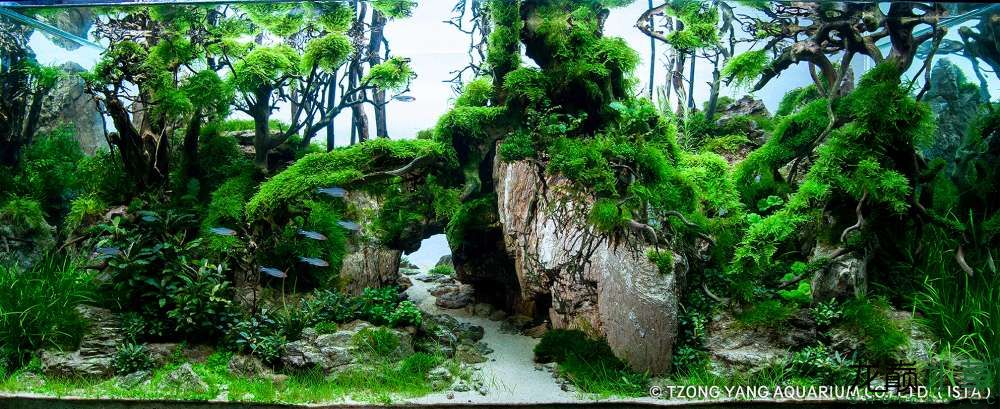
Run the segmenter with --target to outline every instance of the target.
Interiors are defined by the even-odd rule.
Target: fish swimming
[[[141,220],[148,222],[154,222],[160,219],[158,217],[155,212],[147,211],[141,211],[137,213],[141,216]]]
[[[328,239],[326,236],[318,232],[299,229],[298,234],[307,238],[314,240],[324,241]]]
[[[122,252],[121,250],[115,247],[96,247],[94,252],[100,255],[111,256],[115,256],[121,254]]]
[[[226,236],[233,236],[237,235],[235,230],[223,227],[214,227],[209,229],[210,231],[211,232],[217,235]]]
[[[328,267],[329,263],[324,260],[316,258],[304,257],[299,257],[299,260],[303,263],[318,267]]]
[[[415,101],[416,98],[412,96],[406,95],[398,95],[392,98],[394,99],[403,102],[411,102]]]
[[[259,270],[261,272],[277,278],[286,278],[287,274],[282,271],[272,267],[260,267]]]
[[[360,229],[360,225],[354,222],[350,221],[338,221],[337,224],[342,227],[348,230],[355,231],[361,230]]]
[[[347,193],[346,189],[338,187],[330,187],[326,188],[319,188],[318,193],[327,195],[331,197],[340,198],[345,197]]]

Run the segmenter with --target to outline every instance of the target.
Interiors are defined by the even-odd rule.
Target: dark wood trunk
[[[198,148],[201,129],[201,117],[199,112],[195,112],[190,121],[186,130],[182,148],[182,173],[186,179],[197,178],[201,176],[201,171],[198,154]]]
[[[377,10],[372,11],[371,31],[368,52],[368,57],[370,68],[382,62],[381,52],[382,44],[384,40],[384,29],[387,19]],[[387,122],[385,100],[386,102],[386,92],[382,88],[373,90],[374,111],[376,131],[376,136],[382,138],[388,138]]]
[[[11,52],[3,62],[3,70],[0,74],[0,113],[2,117],[0,121],[0,165],[13,166],[18,163],[22,149],[26,142],[23,136],[23,123],[27,108],[22,96],[24,91],[28,86],[28,77],[26,71],[18,68],[30,57],[22,51],[20,52]]]
[[[333,150],[335,146],[335,120],[336,116],[334,113],[330,118],[326,125],[326,134],[327,150],[328,152]],[[332,109],[336,104],[337,73],[335,72],[331,76],[328,91],[328,97],[327,99],[328,109]]]
[[[256,91],[255,99],[256,103],[251,107],[251,116],[253,117],[255,125],[254,136],[254,146],[255,150],[254,165],[262,171],[266,172],[268,168],[268,153],[271,148],[270,132],[269,128],[270,106],[270,98],[271,90],[266,87],[261,87]]]

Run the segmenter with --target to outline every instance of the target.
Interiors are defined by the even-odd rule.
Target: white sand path
[[[447,399],[448,391],[439,392],[407,401],[414,403],[527,403],[578,402],[581,398],[577,393],[563,391],[550,372],[545,370],[537,370],[533,358],[533,348],[539,341],[531,337],[500,331],[501,322],[475,316],[463,309],[453,310],[439,308],[435,304],[435,299],[428,291],[437,284],[412,279],[413,285],[406,292],[410,299],[417,304],[422,311],[432,314],[446,313],[461,321],[484,327],[485,333],[483,340],[494,352],[486,356],[489,361],[476,365],[480,370],[476,371],[474,376],[479,378],[489,391],[485,396],[474,389],[467,392],[449,392],[455,394],[452,400]]]

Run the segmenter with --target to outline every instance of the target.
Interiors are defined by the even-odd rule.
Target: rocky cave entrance
[[[429,272],[431,269],[440,264],[446,264],[451,265],[451,250],[448,245],[447,239],[445,234],[435,234],[426,238],[421,241],[417,250],[403,256],[418,269],[423,272]]]

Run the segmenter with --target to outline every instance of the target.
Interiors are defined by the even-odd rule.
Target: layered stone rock
[[[73,130],[75,138],[84,152],[92,155],[98,148],[108,148],[104,132],[104,122],[91,96],[85,92],[84,80],[79,75],[87,70],[73,62],[67,62],[58,67],[64,74],[58,80],[44,103],[39,119],[39,133],[43,134],[67,126]]]
[[[947,160],[954,160],[970,124],[978,115],[982,100],[978,87],[970,86],[960,68],[946,59],[939,59],[935,64],[931,72],[931,80],[929,89],[923,100],[928,104],[935,117],[936,133],[930,145],[924,151],[928,160],[939,158]]]
[[[815,342],[817,335],[815,324],[808,315],[808,311],[804,309],[796,312],[787,322],[777,325],[750,327],[739,322],[731,312],[727,311],[714,316],[707,328],[705,346],[714,372],[722,374],[731,374],[735,372],[753,373],[771,364],[782,362],[790,356],[792,351]]]
[[[117,347],[124,341],[121,328],[120,321],[116,315],[107,309],[80,305],[78,309],[83,319],[87,320],[90,325],[82,340],[78,349],[74,351],[48,350],[42,352],[40,356],[42,370],[47,376],[64,377],[100,377],[109,376],[113,373],[112,363]]]
[[[286,368],[297,370],[313,368],[319,368],[328,373],[339,372],[350,368],[362,358],[356,339],[359,332],[375,328],[370,323],[362,321],[355,321],[344,325],[332,334],[319,334],[311,328],[304,330],[302,334],[302,339],[284,345],[281,361]],[[394,358],[402,359],[414,353],[413,344],[413,337],[407,332],[394,329],[389,329],[399,341],[398,347],[392,354]]]
[[[344,258],[340,274],[344,291],[352,295],[360,295],[365,288],[379,288],[397,284],[399,274],[402,251],[389,248],[368,237],[364,230],[350,238],[347,253]],[[360,209],[370,209],[370,214],[377,214],[381,204],[377,199],[363,192],[351,191],[345,200]],[[365,219],[356,221],[363,226],[367,224]]]
[[[513,262],[520,291],[518,313],[545,313],[553,328],[576,328],[605,338],[613,351],[635,369],[659,373],[668,370],[677,329],[677,311],[680,284],[686,269],[681,255],[675,254],[675,273],[662,274],[646,254],[652,249],[628,239],[616,241],[595,231],[586,221],[591,204],[569,193],[567,180],[557,175],[546,175],[533,163],[522,161],[509,163],[496,161],[494,174],[498,200],[498,210],[505,246]]]

